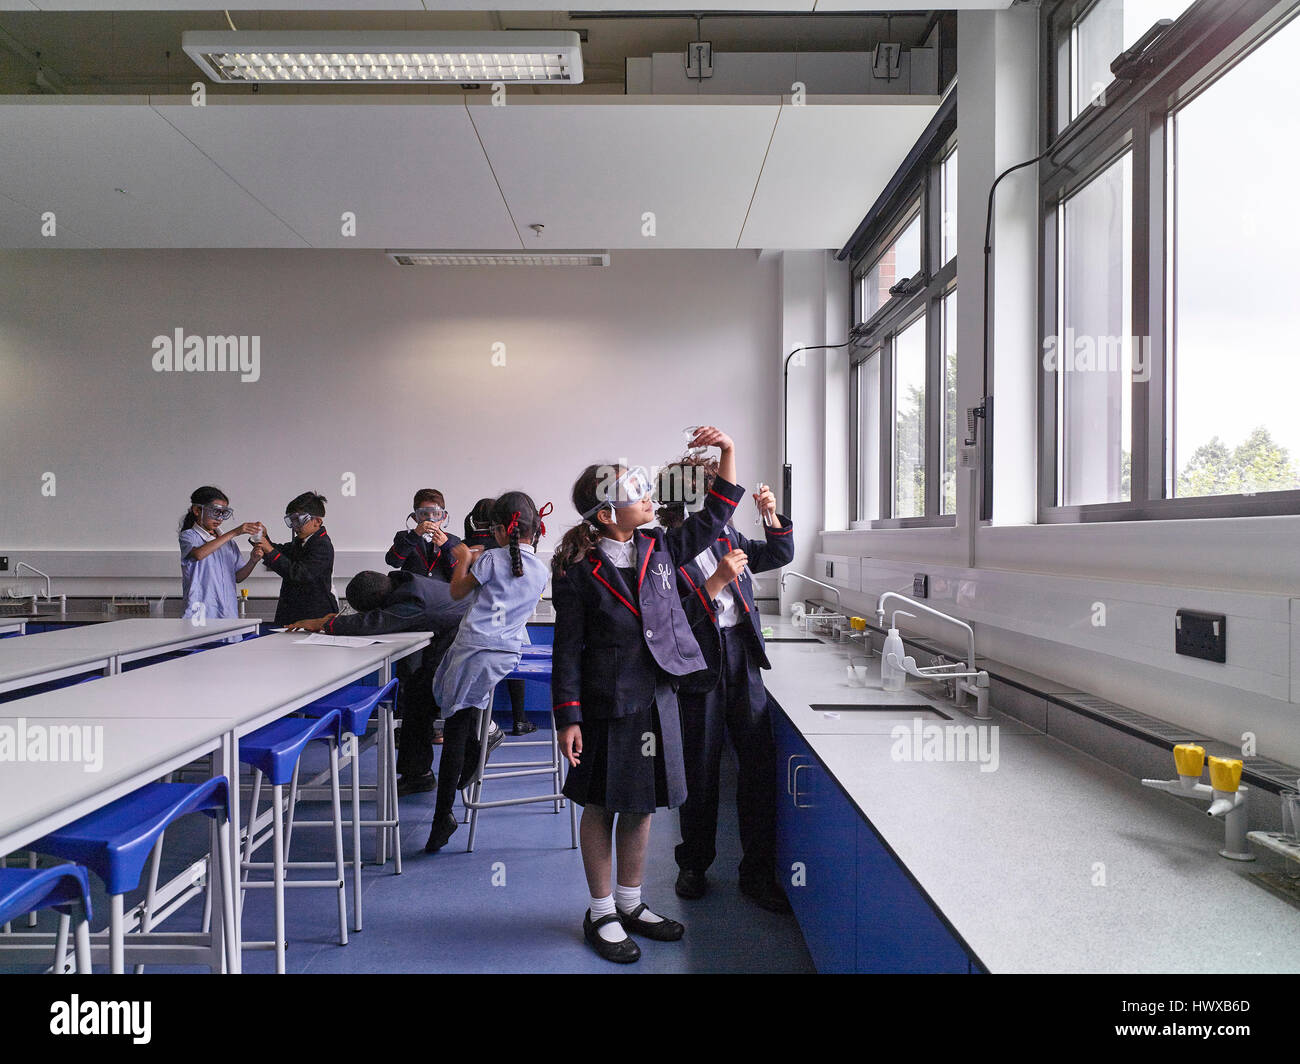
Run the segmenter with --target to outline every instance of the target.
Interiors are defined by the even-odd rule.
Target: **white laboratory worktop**
[[[891,696],[880,689],[877,658],[866,688],[848,686],[846,646],[769,642],[768,689],[831,775],[990,972],[1294,972],[1300,968],[1300,911],[1249,879],[1250,872],[1285,868],[1284,860],[1256,848],[1256,862],[1233,862],[1217,855],[1224,842],[1223,822],[1206,816],[1206,805],[1142,787],[1138,780],[996,711],[992,723],[998,726],[997,769],[983,772],[977,762],[896,760],[893,714],[845,712],[836,717],[813,711],[811,704],[896,701],[909,729],[908,706],[939,707],[959,726],[976,723],[944,701],[927,701],[918,690],[938,690],[913,678],[906,693]],[[1251,801],[1276,801],[1276,795],[1254,791]]]

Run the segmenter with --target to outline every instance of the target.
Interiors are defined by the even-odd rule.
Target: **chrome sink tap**
[[[967,636],[967,661],[919,668],[913,657],[907,656],[897,664],[910,674],[919,678],[939,682],[953,681],[955,688],[955,705],[964,707],[967,694],[974,696],[976,703],[975,720],[991,720],[988,702],[990,680],[987,671],[975,669],[975,643],[973,630],[969,624],[897,592],[886,591],[879,597],[876,610],[879,627],[884,628],[885,604],[891,599],[906,604],[922,612],[962,629]]]
[[[52,584],[50,576],[27,563],[20,561],[15,566],[14,570],[15,588],[10,589],[10,597],[19,597],[26,598],[27,596],[19,596],[15,594],[19,570],[24,569],[41,578],[45,581],[45,601],[51,604],[54,600],[52,593]],[[33,615],[37,612],[41,594],[37,591],[31,595],[31,611]],[[59,596],[61,614],[66,611],[66,595]]]
[[[839,590],[833,586],[800,573],[792,571],[784,571],[780,579],[779,586],[780,590],[784,592],[786,580],[790,577],[795,577],[801,579],[825,589],[833,593],[835,597],[836,610],[832,613],[816,613],[807,615],[807,621],[827,625],[833,622],[842,622],[848,620],[842,610]],[[838,643],[839,637],[839,625],[835,625],[830,631]]]

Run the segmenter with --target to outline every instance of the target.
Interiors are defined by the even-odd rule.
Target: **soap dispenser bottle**
[[[883,645],[881,672],[882,686],[885,691],[896,692],[904,690],[906,682],[906,673],[902,665],[905,649],[897,628],[897,617],[900,613],[905,616],[916,616],[904,611],[895,611],[891,620],[891,625]],[[891,654],[894,660],[891,664]]]

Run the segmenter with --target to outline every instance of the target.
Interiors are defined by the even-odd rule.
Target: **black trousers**
[[[743,855],[739,870],[740,880],[755,883],[771,880],[775,876],[776,758],[771,704],[757,667],[751,661],[739,629],[721,629],[722,655],[719,684],[706,695],[679,693],[688,798],[678,811],[682,841],[675,850],[678,867],[705,872],[715,859],[720,782],[720,761],[725,733],[729,735],[738,761],[737,808]]]
[[[438,708],[433,698],[432,681],[441,660],[454,641],[457,629],[452,628],[438,634],[420,655],[411,655],[396,662],[395,672],[399,680],[397,699],[397,712],[402,721],[397,758],[397,771],[403,776],[412,778],[425,775],[433,770],[434,722],[438,715]]]
[[[477,712],[471,708],[465,708],[456,712],[444,722],[444,737],[439,772],[434,818],[435,825],[441,818],[452,814],[458,781],[471,747],[475,750],[474,757],[478,757],[478,744],[476,740]]]

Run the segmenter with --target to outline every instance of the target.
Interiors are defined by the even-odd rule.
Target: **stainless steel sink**
[[[810,705],[810,709],[816,712],[866,712],[903,720],[918,718],[925,720],[953,720],[952,716],[934,707],[893,703],[821,703]]]

